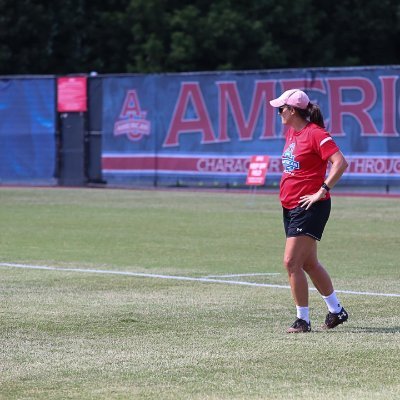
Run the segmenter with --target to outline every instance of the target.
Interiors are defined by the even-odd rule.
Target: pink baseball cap
[[[276,107],[280,107],[284,105],[288,105],[302,109],[306,109],[310,101],[306,93],[298,89],[293,89],[285,91],[280,97],[270,101],[271,106]]]

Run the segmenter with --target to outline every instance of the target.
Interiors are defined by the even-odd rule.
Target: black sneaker
[[[346,310],[342,307],[341,311],[338,313],[333,313],[329,312],[326,317],[325,322],[325,324],[321,327],[324,329],[332,329],[348,320],[348,314]]]
[[[311,324],[306,322],[305,320],[298,318],[292,325],[292,326],[287,329],[287,333],[303,333],[310,332],[311,330]]]

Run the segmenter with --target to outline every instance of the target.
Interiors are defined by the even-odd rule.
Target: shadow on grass
[[[131,323],[143,323],[143,321],[137,320],[133,318],[127,318],[119,320],[119,322],[128,324]]]

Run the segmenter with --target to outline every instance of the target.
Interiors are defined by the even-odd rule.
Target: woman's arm
[[[348,166],[348,164],[342,153],[339,151],[335,153],[328,159],[330,161],[332,165],[329,173],[327,179],[326,177],[325,183],[328,187],[332,189],[336,184],[339,180]]]
[[[341,177],[348,166],[348,164],[342,153],[338,151],[328,158],[332,165],[327,178],[325,180],[325,184],[331,189],[334,187]],[[311,195],[306,195],[301,197],[299,203],[301,207],[306,207],[306,209],[309,209],[313,203],[314,203],[325,197],[327,190],[321,187],[318,192]]]

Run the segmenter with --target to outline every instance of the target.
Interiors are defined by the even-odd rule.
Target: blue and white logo
[[[300,167],[299,162],[295,161],[295,157],[293,153],[295,145],[295,143],[292,143],[286,150],[283,154],[282,156],[282,160],[283,168],[285,173],[292,173],[294,169],[295,170],[298,170]]]

